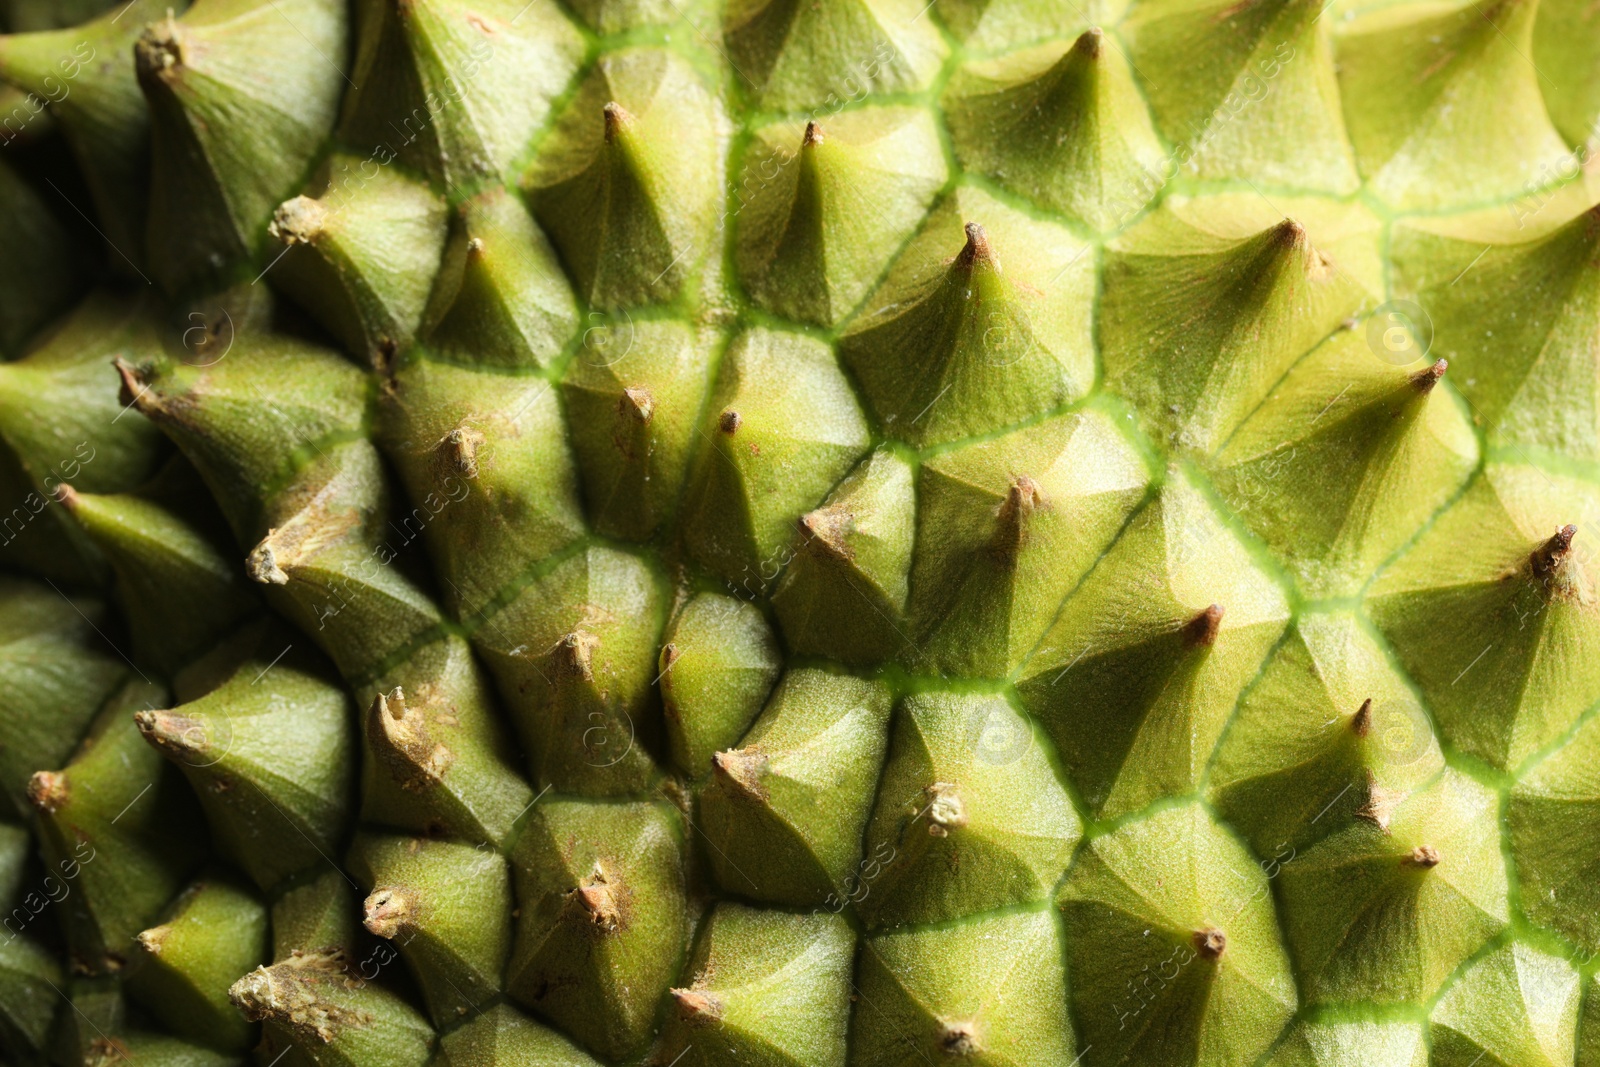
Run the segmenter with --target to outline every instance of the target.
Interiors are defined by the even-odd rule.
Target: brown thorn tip
[[[815,146],[824,143],[824,134],[821,126],[816,121],[809,121],[806,126],[803,141],[803,146]]]
[[[66,778],[63,773],[50,771],[40,771],[33,774],[29,779],[26,790],[28,801],[36,809],[45,813],[53,813],[66,803],[70,792]]]
[[[1531,563],[1534,574],[1538,577],[1548,577],[1560,568],[1570,553],[1571,546],[1577,532],[1577,527],[1572,524],[1567,524],[1556,532],[1551,538],[1532,553]]]
[[[1440,853],[1431,845],[1418,845],[1406,858],[1406,864],[1426,869],[1430,869],[1437,866],[1441,860]]]
[[[1424,394],[1431,392],[1433,388],[1444,376],[1448,368],[1448,362],[1444,359],[1439,359],[1432,365],[1412,375],[1411,382]]]
[[[596,927],[608,932],[613,931],[619,926],[621,915],[610,885],[601,877],[573,891],[577,903],[590,922]]]
[[[80,501],[79,494],[69,483],[62,481],[53,488],[52,495],[56,500],[70,511],[75,510]]]
[[[742,417],[735,411],[730,409],[722,412],[718,421],[719,430],[725,435],[732,436],[738,431],[742,423]]]
[[[971,1056],[983,1051],[977,1039],[975,1026],[971,1022],[943,1024],[939,1037],[939,1044],[941,1051],[950,1056]]]
[[[674,988],[669,991],[680,1015],[686,1022],[703,1024],[719,1020],[725,1011],[720,1000],[713,995],[696,990]]]
[[[363,907],[363,924],[368,931],[380,938],[390,939],[396,936],[409,922],[412,917],[412,904],[402,889],[390,887],[379,887],[366,897]]]
[[[1203,957],[1209,960],[1216,960],[1222,956],[1227,946],[1227,939],[1225,933],[1215,928],[1205,928],[1194,933],[1192,939],[1196,951]]]
[[[652,418],[654,410],[654,403],[653,396],[647,388],[640,386],[627,387],[623,390],[621,404],[623,411],[642,422],[647,422]]]
[[[598,637],[585,631],[577,630],[566,635],[558,641],[556,650],[558,662],[568,671],[586,681],[593,681],[593,655],[601,643]]]
[[[761,777],[768,758],[758,751],[750,749],[732,749],[715,753],[712,758],[713,769],[746,797],[759,800],[766,798],[766,792],[761,783]]]
[[[158,407],[156,400],[150,393],[138,370],[122,358],[118,357],[112,362],[121,379],[121,386],[119,392],[119,402],[125,407],[134,406],[142,413],[147,414]]]
[[[632,117],[621,105],[613,101],[605,104],[603,109],[605,138],[608,143],[614,141],[617,135],[624,126],[631,121]]]
[[[1185,642],[1190,647],[1210,646],[1214,644],[1219,632],[1222,619],[1224,615],[1224,608],[1219,604],[1214,603],[1194,617],[1185,627]]]
[[[1307,232],[1302,224],[1292,218],[1285,217],[1278,225],[1275,231],[1280,242],[1287,246],[1293,247],[1304,243],[1307,238]]]
[[[966,243],[957,259],[959,265],[970,268],[980,263],[994,264],[993,253],[983,226],[974,222],[967,222],[965,226]]]
[[[1363,738],[1369,735],[1372,724],[1372,712],[1373,702],[1370,697],[1365,699],[1354,716],[1352,722],[1352,728],[1356,736]]]
[[[1091,26],[1078,39],[1076,43],[1077,50],[1083,55],[1089,58],[1095,58],[1099,56],[1102,50],[1103,42],[1103,30],[1097,26]]]

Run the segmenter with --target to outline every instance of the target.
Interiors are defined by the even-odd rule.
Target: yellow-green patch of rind
[[[1018,689],[1023,704],[1046,727],[1084,800],[1101,816],[1127,815],[1164,796],[1184,795],[1196,788],[1241,690],[1255,675],[1289,619],[1289,605],[1281,589],[1260,570],[1243,544],[1181,468],[1173,468],[1160,494],[1142,509],[1069,600],[1021,672]]]
[[[1062,930],[1047,910],[979,916],[958,924],[884,933],[868,939],[860,955],[850,1067],[948,1062],[955,1057],[998,1067],[1074,1062],[1077,1046],[1064,1004],[1067,996],[1066,977],[1060,962],[1063,946]]]
[[[1434,1005],[1430,1016],[1431,1064],[1440,1067],[1464,1067],[1482,1061],[1530,1067],[1565,1067],[1573,1062],[1581,987],[1579,971],[1568,961],[1513,941],[1470,965]]]
[[[887,747],[891,700],[886,684],[807,667],[788,672],[739,748],[716,754],[711,779],[700,791],[696,824],[712,847],[707,858],[718,883],[731,894],[784,905],[842,911],[881,870],[887,856],[862,855],[862,841]]]
[[[1592,75],[1600,66],[1600,10],[1582,0],[1541,0],[1534,27],[1530,61],[1544,71],[1555,72],[1540,80],[1540,88],[1553,123],[1570,145],[1583,145],[1600,135],[1600,80]]]
[[[1029,723],[998,696],[922,693],[907,698],[900,706],[887,765],[865,839],[865,854],[880,865],[872,879],[858,878],[861,887],[850,895],[869,927],[945,921],[1047,898],[1060,878],[1081,835],[1081,823]]]
[[[1218,750],[1207,778],[1208,793],[1220,816],[1236,829],[1258,854],[1280,867],[1310,844],[1360,819],[1386,827],[1395,805],[1442,770],[1445,763],[1424,708],[1353,614],[1302,614],[1245,695]]]
[[[534,785],[591,796],[638,793],[659,774],[647,747],[659,743],[659,709],[652,683],[658,674],[658,641],[668,607],[664,584],[645,562],[634,556],[608,548],[591,547],[566,558],[522,590],[514,600],[482,622],[473,635],[474,645],[486,660],[524,744]]]
[[[446,605],[465,621],[476,617],[510,584],[537,562],[569,544],[584,532],[575,466],[566,439],[558,398],[549,382],[537,377],[466,369],[419,359],[400,370],[384,393],[380,429],[389,456],[399,468],[413,507],[394,521],[386,534],[398,531],[403,541],[425,538]]]
[[[849,385],[826,343],[802,335],[755,327],[736,338],[726,352],[699,434],[702,443],[690,481],[680,525],[687,546],[698,561],[736,585],[782,567],[796,533],[795,520],[816,505],[870,447],[869,429]]]
[[[1586,957],[1600,951],[1600,803],[1600,719],[1591,717],[1557,750],[1525,772],[1512,788],[1505,809],[1510,852],[1521,882],[1522,905],[1532,920],[1552,929],[1581,946]]]
[[[952,677],[1004,677],[1022,663],[1051,624],[1064,598],[1104,553],[1143,498],[1149,474],[1140,456],[1103,413],[1066,414],[999,437],[939,454],[920,465],[917,490],[917,546],[910,577],[910,620],[915,643],[909,657],[918,664]]]
[[[1464,485],[1478,464],[1478,444],[1467,415],[1440,381],[1454,382],[1444,365],[1424,359],[1398,366],[1376,356],[1362,326],[1333,336],[1294,367],[1213,459],[1217,487],[1233,509],[1293,569],[1304,595],[1314,598],[1351,595]]]
[[[825,1067],[846,1062],[855,936],[844,918],[824,913],[800,915],[719,903],[701,931],[697,947],[685,971],[684,987],[671,990],[672,1003],[656,1055],[661,1062],[676,1060],[685,1067],[740,1067],[747,1064],[770,1064],[776,1067]]]
[[[544,1067],[599,1067],[598,1062],[570,1042],[558,1032],[531,1020],[509,1004],[501,1003],[472,1014],[467,1021],[442,1036],[439,1050],[431,1064],[435,1067],[500,1067],[508,1063],[526,1063]]]
[[[717,593],[697,594],[678,611],[663,636],[658,679],[669,751],[679,769],[695,779],[710,773],[713,753],[734,746],[762,708],[783,664],[775,636],[758,608],[745,601]]]
[[[1303,1022],[1295,1024],[1267,1061],[1265,1067],[1428,1067],[1429,1051],[1420,1023],[1400,1021],[1355,1021],[1351,1022]]]
[[[894,658],[911,643],[905,613],[915,525],[914,475],[910,463],[889,448],[879,448],[866,456],[817,508],[800,517],[798,542],[771,597],[788,647],[799,653],[825,656],[853,666],[869,667]],[[768,588],[767,566],[775,570],[786,562],[780,559],[768,561],[760,572],[743,574],[733,590],[738,597],[755,598]]]
[[[1368,610],[1429,702],[1445,742],[1508,770],[1564,734],[1600,693],[1600,665],[1589,650],[1600,637],[1600,612],[1592,547],[1584,545],[1600,530],[1600,498],[1588,484],[1526,466],[1494,464],[1431,526],[1404,556],[1373,583],[1367,595]]]
[[[640,48],[604,54],[559,114],[524,179],[536,215],[557,248],[581,298],[592,306],[611,309],[670,302],[686,294],[720,230],[715,216],[722,191],[728,121],[719,102],[685,60],[664,49]]]
[[[661,802],[605,803],[548,799],[535,806],[511,860],[520,910],[506,986],[509,994],[599,1056],[615,1060],[643,1045],[652,1033],[658,1006],[678,971],[687,945],[690,920],[684,885],[683,828],[677,811]]]
[[[1378,219],[1360,205],[1313,199],[1276,197],[1270,202],[1252,193],[1174,198],[1108,245],[1099,328],[1107,385],[1133,401],[1145,418],[1179,447],[1209,452],[1221,446],[1296,360],[1361,310],[1376,304],[1383,290]]]
[[[1095,378],[1090,306],[1094,295],[1094,254],[1063,227],[1031,218],[966,185],[945,198],[890,269],[885,281],[846,325],[840,340],[840,359],[850,368],[885,434],[921,447],[988,433],[1056,409],[1086,394]]]
[[[867,295],[896,251],[915,232],[948,175],[933,117],[921,108],[867,106],[807,123],[784,122],[757,130],[746,153],[742,176],[729,209],[735,219],[741,280],[757,304],[794,320],[830,326],[846,316]]]
[[[167,908],[158,924],[141,932],[135,940],[142,953],[129,980],[129,992],[175,1034],[210,1047],[239,1054],[255,1041],[255,1029],[230,1003],[227,990],[239,977],[265,961],[268,947],[268,912],[266,906],[247,888],[213,872],[187,887]]]
[[[1148,1062],[1194,1067],[1254,1061],[1273,1043],[1297,1007],[1296,987],[1280,937],[1268,875],[1251,854],[1196,803],[1158,811],[1089,842],[1068,875],[1056,901],[1065,916],[1067,967],[1075,1015],[1090,1066]]]
[[[505,857],[490,845],[364,832],[357,835],[349,854],[350,870],[369,891],[362,905],[363,922],[370,934],[387,939],[407,962],[433,1018],[440,1025],[466,1014],[498,993],[510,944],[513,906],[510,875]]]
[[[1507,871],[1500,849],[1496,795],[1457,771],[1447,769],[1442,777],[1396,804],[1386,829],[1369,820],[1357,820],[1283,864],[1277,880],[1278,898],[1302,996],[1309,1003],[1364,1001],[1386,1004],[1425,1001],[1435,994],[1454,970],[1507,925]]]

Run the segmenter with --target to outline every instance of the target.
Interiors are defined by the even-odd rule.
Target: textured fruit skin
[[[1600,23],[1586,0],[1056,3],[1051,0],[690,0],[218,0],[44,13],[20,0],[0,6],[0,81],[54,105],[0,160],[0,235],[21,262],[0,270],[0,845],[0,1060],[31,1063],[857,1067],[967,1062],[998,1067],[1600,1067],[1600,364]],[[94,235],[57,208],[75,165]]]

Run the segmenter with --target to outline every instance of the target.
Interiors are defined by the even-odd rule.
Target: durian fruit
[[[313,1067],[1600,1067],[1600,123],[1600,16],[1592,0],[727,0],[570,0],[0,0],[0,1063]]]

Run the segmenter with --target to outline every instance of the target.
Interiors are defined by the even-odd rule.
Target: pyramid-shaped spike
[[[1454,3],[1376,10],[1340,25],[1338,37],[1339,86],[1357,159],[1374,193],[1401,210],[1426,211],[1496,202],[1546,183],[1549,170],[1562,164],[1569,151],[1549,119],[1540,90],[1547,80],[1529,59],[1538,4],[1527,0],[1497,0],[1489,4]],[[1490,115],[1518,115],[1518,121],[1484,121]]]
[[[370,890],[362,906],[365,929],[396,946],[416,977],[431,1015],[440,1024],[459,1017],[499,992],[501,974],[510,945],[512,908],[510,875],[505,858],[492,848],[430,839],[363,833],[352,843],[349,862],[353,873]]]
[[[856,908],[870,927],[950,920],[975,913],[1046,899],[1060,878],[1081,835],[1081,825],[1042,748],[1035,744],[1031,724],[1008,706],[1003,697],[925,693],[908,698],[900,707],[888,763],[866,838],[865,852],[876,859],[889,855]]]
[[[325,186],[312,196],[298,195],[277,206],[267,232],[284,250],[275,256],[269,275],[273,283],[319,320],[352,353],[363,355],[377,367],[386,367],[397,353],[410,348],[439,265],[446,234],[446,205],[425,184],[387,167],[370,177],[361,172],[361,159],[337,154],[326,163]]]
[[[348,961],[341,955],[309,953],[257,968],[239,979],[228,991],[233,1004],[247,1019],[263,1024],[262,1054],[279,1058],[292,1048],[299,1062],[323,1062],[348,1067],[375,1061],[400,1067],[420,1067],[428,1061],[435,1035],[421,1014],[387,986],[351,977]]]
[[[877,449],[861,461],[820,506],[799,518],[800,543],[771,597],[788,645],[798,652],[823,655],[851,664],[869,666],[894,656],[910,643],[910,626],[904,618],[915,527],[914,473],[909,463],[889,449]],[[745,575],[736,589],[737,596],[752,597],[768,586],[764,574]]]
[[[428,345],[455,363],[509,367],[548,367],[562,351],[578,326],[578,312],[570,287],[549,242],[519,197],[498,186],[461,202],[455,209],[451,230],[420,330]]]
[[[916,643],[914,654],[937,671],[954,676],[1005,677],[1032,651],[1054,618],[1063,600],[1110,544],[1144,496],[1149,474],[1138,454],[1104,414],[1088,413],[1062,416],[1004,436],[944,453],[925,462],[919,471],[917,552],[911,575],[911,620]]]
[[[1416,326],[1432,338],[1429,358],[1446,358],[1453,368],[1449,377],[1489,428],[1490,441],[1519,448],[1559,453],[1589,463],[1600,457],[1600,387],[1594,386],[1600,366],[1600,207],[1592,207],[1546,232],[1486,233],[1417,224],[1397,227],[1392,244],[1398,289],[1426,306],[1429,320]],[[1515,307],[1504,306],[1495,296],[1508,291],[1520,294]],[[1561,217],[1551,204],[1548,222]]]
[[[404,663],[356,693],[365,709],[361,729],[367,756],[362,762],[362,820],[425,834],[508,848],[534,793],[513,766],[514,746],[495,708],[488,679],[463,638],[450,636],[413,652]]]
[[[1258,853],[1280,866],[1300,849],[1360,818],[1386,829],[1396,804],[1435,776],[1445,766],[1427,714],[1403,680],[1390,666],[1382,650],[1350,614],[1303,614],[1245,696],[1219,748],[1207,782],[1214,807]]]
[[[970,1062],[1009,1067],[1047,1063],[1071,1064],[1076,1054],[1074,1034],[1061,1005],[1067,994],[1061,965],[1062,938],[1058,925],[1047,912],[1025,911],[975,917],[963,923],[879,935],[865,941],[858,970],[857,1020],[849,1062],[852,1067],[889,1063]],[[983,983],[963,980],[971,973],[989,976]]]
[[[1386,829],[1369,819],[1357,820],[1282,865],[1277,881],[1285,931],[1303,996],[1309,1003],[1342,1002],[1358,996],[1382,1003],[1424,1000],[1435,994],[1454,969],[1507,923],[1507,878],[1495,818],[1497,796],[1458,772],[1448,769],[1440,779],[1396,805]]]
[[[1195,787],[1242,689],[1254,676],[1286,624],[1290,609],[1281,590],[1259,570],[1247,551],[1186,474],[1174,468],[1159,496],[1143,509],[1064,606],[1039,648],[1022,669],[1018,690],[1024,706],[1044,724],[1083,797],[1103,816],[1130,813],[1161,797],[1184,794]]]
[[[612,1060],[641,1045],[651,1032],[657,1007],[676,974],[688,938],[682,848],[683,829],[677,811],[662,803],[612,804],[550,799],[536,806],[512,858],[520,911],[507,982],[510,996],[561,1028],[594,1053]]]
[[[0,789],[10,801],[15,815],[24,816],[30,811],[26,791],[30,776],[41,767],[58,767],[66,763],[100,708],[122,687],[129,676],[129,666],[99,634],[108,625],[110,611],[104,603],[88,597],[66,597],[47,586],[9,577],[0,578],[0,702],[8,711],[7,743],[0,750]]]
[[[1241,5],[1228,0],[1138,0],[1119,29],[1128,42],[1130,63],[1141,73],[1157,125],[1175,148],[1156,176],[1160,185],[1181,173],[1205,179],[1235,179],[1341,195],[1353,192],[1359,181],[1346,136],[1327,25],[1322,0],[1275,0]]]
[[[129,54],[145,25],[171,10],[181,14],[188,6],[187,0],[169,4],[156,0],[138,0],[106,11],[89,21],[63,29],[0,36],[0,80],[30,94],[32,99],[49,103],[49,113],[70,145],[91,195],[105,240],[111,269],[132,280],[144,262],[145,215],[149,186],[149,121],[132,64],[120,61]],[[6,117],[9,142],[14,111]]]
[[[1054,3],[1050,0],[935,0],[935,8],[945,28],[961,40],[969,54],[992,54],[1043,40],[1070,41],[1094,21],[1115,22],[1125,4],[1118,0],[1091,0],[1074,6]]]
[[[952,80],[943,98],[957,156],[963,165],[1044,206],[1069,215],[1102,232],[1117,229],[1139,212],[1158,186],[1165,156],[1124,55],[1099,28],[1090,28],[1072,43],[1054,42],[994,59],[969,62]]]
[[[328,863],[351,817],[356,741],[351,705],[322,660],[300,636],[263,623],[247,629],[212,655],[233,668],[207,667],[227,679],[203,697],[169,709],[142,709],[132,718],[151,748],[175,764],[193,786],[211,825],[215,846],[266,890],[288,877]]]
[[[634,540],[648,540],[677,503],[698,437],[700,410],[709,386],[714,334],[667,320],[635,320],[625,313],[613,320],[597,320],[592,312],[583,346],[571,362],[561,385],[568,412],[567,429],[582,477],[589,519],[602,534]]]
[[[701,790],[698,824],[713,846],[709,858],[718,881],[730,892],[794,907],[823,907],[836,913],[863,892],[868,871],[879,872],[887,855],[863,857],[861,844],[886,748],[891,700],[885,684],[805,667],[788,672],[739,748],[715,754],[710,782]]]
[[[496,679],[529,756],[534,785],[590,795],[611,795],[641,791],[658,772],[646,748],[659,740],[660,722],[652,685],[658,674],[658,640],[668,607],[660,580],[641,559],[609,548],[591,547],[571,554],[526,587],[500,611],[478,622],[472,640]]]
[[[1093,287],[1093,256],[1062,227],[1035,221],[973,189],[964,187],[942,203],[891,269],[885,282],[845,329],[840,341],[840,358],[853,372],[874,412],[889,434],[920,447],[988,433],[1062,406],[1087,392],[1094,379],[1089,313]]]
[[[179,456],[140,492],[103,495],[77,492],[68,481],[57,486],[57,499],[108,560],[116,577],[119,602],[129,618],[135,654],[170,673],[186,665],[261,607],[228,545],[229,533],[194,470]]]
[[[867,295],[898,248],[914,233],[946,179],[946,165],[932,117],[922,109],[891,107],[854,110],[800,126],[788,122],[758,131],[730,210],[736,213],[740,277],[757,303],[785,317],[826,326],[842,319]]]
[[[781,669],[782,659],[776,638],[759,609],[739,599],[710,592],[698,594],[680,609],[663,636],[658,677],[668,744],[674,763],[691,778],[710,774],[714,752],[735,746],[762,708]]]
[[[604,309],[668,302],[685,295],[709,251],[717,231],[716,204],[723,191],[723,147],[726,117],[695,71],[671,53],[657,48],[607,53],[580,86],[545,139],[535,163],[524,178],[536,214],[562,256],[581,298]]]
[[[1375,356],[1362,328],[1335,335],[1294,367],[1214,458],[1217,487],[1236,511],[1293,569],[1306,596],[1319,597],[1354,594],[1380,566],[1461,489],[1478,463],[1478,446],[1469,417],[1446,389],[1436,388],[1448,369],[1444,359],[1395,366]]]
[[[442,585],[445,604],[463,618],[475,616],[533,565],[569,544],[583,532],[576,473],[566,442],[557,394],[546,380],[525,375],[491,373],[418,359],[397,372],[383,396],[380,430],[390,458],[398,466],[413,506],[392,524],[404,541],[425,538]]]
[[[360,32],[339,130],[345,142],[370,150],[373,161],[383,165],[396,158],[457,190],[471,190],[480,182],[506,177],[549,114],[552,102],[565,89],[583,54],[582,39],[550,0],[408,0],[363,0],[355,5]]]
[[[235,980],[265,961],[268,945],[268,910],[264,903],[247,887],[214,872],[185,888],[167,908],[159,923],[139,933],[135,941],[141,952],[129,981],[130,992],[166,1026],[183,1037],[216,1048],[241,1053],[253,1043],[253,1027],[232,1007],[227,991]]]
[[[1600,639],[1600,607],[1594,592],[1598,580],[1591,555],[1573,542],[1588,535],[1572,524],[1600,518],[1600,499],[1587,484],[1529,467],[1493,464],[1367,592],[1369,612],[1432,707],[1444,741],[1502,768],[1512,768],[1565,733],[1600,693],[1600,665],[1581,651],[1589,640]]]
[[[1281,942],[1266,875],[1253,856],[1195,803],[1159,811],[1091,841],[1067,878],[1057,899],[1065,918],[1068,977],[1085,1044],[1102,1050],[1101,1063],[1149,1062],[1191,1067],[1215,1061],[1253,1061],[1270,1046],[1297,1007],[1296,988]]]
[[[1365,208],[1322,201],[1276,199],[1270,204],[1254,194],[1225,194],[1197,199],[1176,198],[1110,244],[1100,322],[1107,383],[1128,397],[1179,446],[1207,451],[1218,448],[1296,360],[1375,299],[1382,290],[1378,253],[1379,223]],[[1285,219],[1273,206],[1295,214]]]
[[[292,193],[330,132],[340,94],[348,80],[335,62],[347,53],[347,9],[315,0],[200,0],[180,20],[171,15],[148,26],[134,47],[135,70],[149,107],[153,160],[146,246],[151,271],[169,293],[217,280],[255,254],[273,209]],[[262,90],[261,71],[273,71],[270,91]],[[286,20],[297,32],[282,32]]]
[[[74,893],[62,901],[62,920],[74,969],[87,975],[121,972],[133,955],[133,937],[148,926],[183,885],[199,860],[199,827],[192,797],[155,752],[144,744],[134,723],[135,710],[158,706],[166,694],[158,687],[135,676],[124,685],[100,711],[78,751],[62,770],[39,770],[28,780],[27,795],[36,815],[35,825],[40,852],[47,865],[71,881]]]
[[[676,1055],[686,1067],[727,1067],[756,1061],[757,1055],[780,1064],[845,1063],[855,937],[843,918],[829,914],[794,915],[723,902],[712,913],[687,968],[685,987],[671,989],[672,1004],[658,1053],[667,1063]],[[784,1020],[805,1018],[805,1027],[787,1026]]]
[[[696,558],[737,586],[754,577],[769,581],[792,553],[797,518],[814,507],[869,448],[868,428],[850,387],[826,345],[810,337],[758,328],[740,334],[725,353],[707,411],[709,424],[699,430],[704,441],[680,519],[685,541]]]
[[[724,37],[730,63],[766,110],[801,111],[867,95],[924,90],[933,79],[948,51],[926,8],[914,0],[827,0],[821,3],[802,3],[797,0],[740,0],[725,11]],[[842,83],[839,72],[849,72]]]

